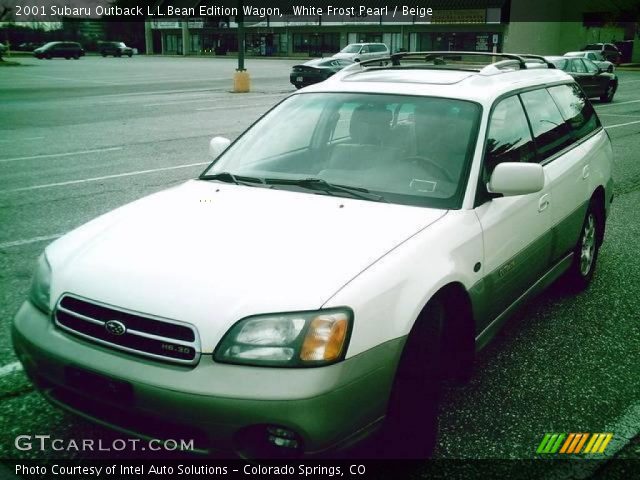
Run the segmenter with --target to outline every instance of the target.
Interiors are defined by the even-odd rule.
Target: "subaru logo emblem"
[[[123,335],[126,331],[126,326],[122,322],[115,320],[110,320],[105,323],[105,328],[110,334],[114,335],[119,336]]]

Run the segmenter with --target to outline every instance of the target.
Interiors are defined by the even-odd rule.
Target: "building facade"
[[[432,15],[373,15],[369,16],[335,15],[289,15],[265,17],[244,17],[246,55],[258,56],[314,57],[332,55],[350,43],[361,42],[381,42],[387,44],[392,52],[436,50],[455,51],[506,51],[553,55],[579,49],[589,43],[602,42],[638,41],[637,31],[632,33],[619,24],[593,24],[583,21],[572,21],[584,15],[571,10],[571,15],[566,14],[569,4],[578,9],[582,3],[574,0],[537,0],[535,8],[545,13],[549,20],[529,14],[533,4],[528,0],[435,0]],[[237,16],[224,16],[202,17],[192,16],[168,20],[154,20],[146,23],[145,34],[147,52],[171,55],[221,55],[238,52]],[[201,0],[183,0],[183,4],[197,12]],[[635,48],[634,57],[640,55],[640,46]],[[521,21],[530,17],[533,21]],[[563,14],[568,20],[562,22]]]

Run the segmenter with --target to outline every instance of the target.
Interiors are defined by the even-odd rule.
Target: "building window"
[[[321,34],[317,33],[301,33],[299,34],[293,34],[293,42],[292,49],[293,53],[307,53],[311,56],[320,56],[327,53],[337,53],[340,49],[340,33],[325,33]]]

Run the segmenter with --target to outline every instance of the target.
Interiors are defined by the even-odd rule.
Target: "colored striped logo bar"
[[[603,454],[607,446],[613,437],[613,433],[596,433],[592,434],[588,433],[546,433],[535,453],[539,454]]]

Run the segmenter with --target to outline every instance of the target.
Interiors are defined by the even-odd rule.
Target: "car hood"
[[[295,192],[191,180],[180,186],[146,197],[103,216],[62,237],[47,248],[47,255],[52,268],[51,297],[53,303],[65,292],[139,312],[192,323],[200,332],[203,352],[210,352],[231,325],[245,316],[262,313],[317,309],[353,278],[400,243],[445,215],[447,211]]]

